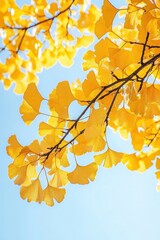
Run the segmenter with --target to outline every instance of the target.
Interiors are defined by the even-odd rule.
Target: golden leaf
[[[27,88],[24,94],[24,99],[28,104],[29,105],[33,108],[34,111],[35,109],[35,112],[39,112],[39,110],[41,103],[43,99],[43,98],[39,92],[35,84],[36,83],[30,83]]]
[[[40,112],[39,111],[40,106],[43,99],[43,98],[40,94],[35,84],[34,83],[30,83],[27,88],[24,94],[24,99],[21,106],[20,107],[20,113],[22,114],[22,118],[27,125],[29,125],[36,117]]]
[[[101,165],[103,161],[103,166],[106,168],[110,168],[114,165],[115,166],[119,163],[120,163],[122,159],[123,153],[117,152],[114,151],[109,148],[108,147],[107,151],[101,154],[97,155],[94,156],[95,162],[99,165]]]
[[[90,163],[89,165],[85,166],[81,166],[77,164],[75,170],[69,173],[68,174],[68,180],[73,184],[88,184],[90,179],[90,181],[93,181],[95,179],[96,173],[98,169],[97,164],[95,163]]]
[[[50,181],[50,185],[53,187],[59,187],[64,186],[68,183],[67,172],[60,169],[56,169],[56,172],[55,172],[53,177]]]
[[[98,38],[100,38],[108,32],[108,29],[105,23],[104,17],[102,16],[101,16],[96,23],[95,29],[95,33]]]
[[[23,199],[27,199],[28,202],[34,201],[40,203],[43,201],[43,192],[39,179],[35,179],[37,180],[33,180],[30,185],[26,186],[22,186],[20,190],[20,194],[22,198]]]
[[[75,99],[72,93],[68,82],[67,81],[63,81],[58,84],[55,90],[54,89],[50,95],[48,103],[51,110],[52,111],[56,111],[61,119],[65,118],[64,119],[68,118],[68,108],[71,102]]]
[[[95,74],[92,70],[91,72],[89,72],[86,79],[85,80],[82,85],[82,88],[86,97],[89,98],[91,96],[93,99],[94,95],[92,94],[93,92],[93,91],[95,92],[94,90],[98,90],[96,92],[98,91],[99,91],[100,87],[98,83],[97,82]]]
[[[103,35],[112,30],[112,23],[116,14],[117,14],[118,10],[118,9],[113,6],[109,1],[110,0],[105,0],[103,5],[102,10],[103,16],[101,16],[101,18],[97,21],[96,26],[95,32],[98,38],[102,37]]]
[[[33,109],[26,101],[23,101],[21,106],[20,107],[19,112],[20,110],[20,114],[22,114],[22,118],[24,122],[28,125],[31,124],[34,119],[39,115],[39,110],[38,112]]]
[[[19,154],[23,148],[22,144],[21,146],[20,144],[17,140],[16,135],[12,135],[8,140],[8,142],[10,145],[6,147],[7,153],[11,158],[15,159]]]
[[[53,206],[54,204],[54,198],[59,204],[62,200],[63,201],[64,198],[66,193],[66,190],[64,189],[52,187],[53,186],[48,185],[44,190],[44,197],[43,199],[45,203],[49,206]]]
[[[84,60],[82,64],[83,68],[84,71],[88,70],[92,68],[97,68],[97,63],[95,61],[95,56],[93,51],[90,50],[88,51],[84,54],[83,59]]]
[[[122,162],[124,165],[125,163],[128,169],[133,171],[134,170],[138,170],[140,166],[139,162],[139,158],[134,154],[129,154],[131,155],[124,154],[122,158]]]

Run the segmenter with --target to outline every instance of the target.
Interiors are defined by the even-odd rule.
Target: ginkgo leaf
[[[109,148],[108,147],[107,151],[101,154],[97,155],[94,156],[95,162],[99,165],[101,165],[103,161],[103,166],[106,168],[110,168],[114,165],[115,166],[119,163],[120,163],[122,159],[123,153],[118,152],[114,151]]]
[[[30,151],[30,149],[26,146],[22,148],[18,155],[14,160],[14,164],[18,166],[23,166],[25,162],[25,159],[27,155]]]
[[[56,172],[55,172],[53,177],[50,181],[50,185],[53,187],[59,187],[64,186],[68,183],[67,172],[60,169],[56,169]]]
[[[138,129],[136,128],[134,129],[132,130],[134,131],[131,131],[132,144],[135,150],[139,150],[139,152],[142,148],[144,144],[145,138],[145,133],[142,131],[138,131]]]
[[[96,79],[95,73],[92,71],[90,72],[89,72],[86,79],[85,80],[82,85],[82,88],[86,97],[89,98],[91,95],[92,99],[94,95],[92,94],[93,92],[93,90],[95,95],[97,91],[99,90],[99,85]],[[94,90],[97,90],[96,92]]]
[[[134,128],[136,123],[137,117],[137,116],[131,113],[124,108],[121,108],[119,109],[115,112],[111,112],[110,117],[110,118],[114,120],[110,121],[109,122],[110,126],[114,128],[115,129],[123,129],[127,131],[128,132]]]
[[[81,166],[77,164],[75,170],[69,173],[68,174],[68,180],[73,184],[88,184],[90,179],[90,181],[93,181],[95,179],[97,170],[98,170],[98,168],[96,163],[92,163],[86,166]]]
[[[39,144],[38,140],[34,140],[28,147],[30,151],[31,152],[37,155],[40,154],[41,150],[40,144]]]
[[[55,90],[50,94],[49,101],[48,103],[51,110],[52,111],[56,111],[58,114],[60,118],[65,119],[68,117],[68,108],[71,102],[75,99],[72,93],[68,82],[67,81],[63,81],[58,84]]]
[[[24,100],[22,103],[22,105],[20,107],[20,114],[22,114],[22,118],[24,122],[28,125],[31,124],[34,119],[39,115],[39,110],[38,112],[36,111]]]
[[[20,190],[20,194],[22,198],[23,199],[27,199],[28,202],[34,201],[40,203],[43,201],[43,191],[39,180],[38,177],[35,181],[34,179],[31,184],[27,186],[22,186]]]
[[[139,53],[133,52],[129,50],[121,49],[110,48],[109,50],[110,60],[112,65],[118,67],[123,70],[129,65],[131,65],[133,63],[138,63],[139,59]],[[125,59],[125,61],[122,60]]]
[[[96,55],[95,59],[98,64],[102,59],[103,59],[107,57],[109,57],[109,51],[110,47],[112,49],[118,49],[117,45],[110,40],[109,38],[104,38],[106,39],[101,39],[95,46],[95,55]]]
[[[101,16],[101,17],[96,24],[96,29],[95,31],[98,38],[102,37],[104,34],[112,30],[112,23],[114,18],[118,11],[118,9],[113,6],[109,1],[110,0],[105,0],[103,5],[102,10],[103,16]]]
[[[79,139],[78,143],[71,147],[70,150],[71,152],[78,156],[82,155],[88,152],[91,152],[92,151],[92,147],[91,143],[90,145],[88,145],[86,140],[84,136],[80,136]]]
[[[52,187],[53,186],[48,185],[44,190],[44,197],[43,199],[45,203],[49,206],[53,206],[54,204],[54,198],[59,204],[62,200],[63,202],[64,196],[65,198],[66,191],[65,189]]]
[[[18,166],[14,165],[14,163],[11,163],[8,167],[8,175],[11,180],[13,178],[18,174],[19,168]]]
[[[40,136],[44,136],[49,134],[53,134],[55,131],[55,127],[51,126],[51,125],[44,122],[41,122],[39,126],[39,134]]]
[[[105,20],[103,16],[101,16],[96,23],[95,30],[95,32],[97,37],[100,38],[108,32],[108,29],[105,23]]]
[[[23,147],[18,141],[16,137],[16,135],[12,135],[8,140],[8,142],[10,145],[6,147],[7,153],[11,158],[15,159],[19,154]]]
[[[55,2],[51,3],[49,6],[49,9],[47,8],[49,12],[50,12],[53,16],[55,13],[58,9],[57,3],[53,3]]]
[[[18,172],[17,175],[16,179],[15,179],[14,183],[18,185],[24,185],[22,186],[30,184],[31,182],[28,176],[27,175],[27,170],[28,166],[27,165],[25,166],[20,167]]]
[[[127,168],[130,170],[138,170],[140,166],[139,162],[139,158],[134,154],[128,154],[130,155],[124,154],[122,159],[122,163],[125,164],[126,164]]]
[[[83,59],[84,60],[82,64],[83,68],[84,71],[89,70],[92,68],[97,68],[97,63],[95,61],[95,56],[93,51],[90,50],[88,51],[84,54]]]
[[[15,82],[15,93],[24,93],[22,105],[20,107],[20,113],[25,123],[29,124],[40,114],[46,115],[47,121],[40,122],[38,131],[42,141],[35,140],[26,146],[22,146],[17,140],[15,134],[8,139],[7,154],[13,159],[8,168],[8,175],[14,182],[21,187],[20,193],[22,198],[29,201],[44,202],[50,206],[54,206],[54,201],[61,202],[64,198],[66,190],[61,188],[69,182],[73,184],[86,184],[95,179],[99,164],[109,168],[115,166],[120,162],[126,166],[129,170],[143,172],[154,165],[156,169],[156,177],[158,181],[157,190],[160,190],[160,149],[160,95],[159,72],[160,54],[159,50],[160,24],[159,1],[144,0],[127,0],[127,6],[116,9],[109,0],[105,0],[100,11],[91,1],[80,0],[72,1],[62,0],[58,1],[34,0],[32,5],[24,4],[21,8],[12,0],[6,1],[2,0],[0,15],[0,28],[1,43],[0,52],[3,52],[0,67],[0,78],[6,89]],[[35,85],[38,81],[37,75],[42,69],[51,67],[58,62],[65,67],[73,65],[75,54],[80,47],[87,47],[93,42],[93,48],[84,54],[82,67],[84,71],[88,71],[84,80],[78,79],[72,83],[66,80],[58,83],[49,95],[48,100],[43,98]],[[108,129],[115,133],[115,143],[117,135],[124,138],[132,144],[132,149],[130,155],[124,151],[118,153],[116,144],[110,148]],[[49,113],[41,113],[40,108],[43,100],[48,101]],[[76,161],[75,169],[68,173],[68,166],[71,170],[70,156]],[[82,166],[78,164],[80,155],[88,155]],[[117,21],[119,16],[123,16],[122,21]],[[93,41],[95,35],[101,39]],[[96,151],[93,163],[91,159]],[[40,179],[45,187],[42,189]]]
[[[36,166],[31,164],[29,164],[27,168],[27,170],[26,175],[27,175],[29,179],[34,179],[38,177],[38,172],[37,174]]]
[[[28,104],[29,105],[32,107],[35,112],[39,112],[39,110],[41,103],[43,99],[43,98],[39,92],[35,84],[36,83],[30,83],[27,88],[24,94],[24,99]]]

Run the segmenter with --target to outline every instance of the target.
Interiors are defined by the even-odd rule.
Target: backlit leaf
[[[92,163],[86,166],[81,166],[77,164],[76,168],[70,173],[68,173],[68,177],[69,181],[73,184],[88,184],[90,179],[90,181],[93,181],[95,179],[97,170],[98,170],[96,163]]]

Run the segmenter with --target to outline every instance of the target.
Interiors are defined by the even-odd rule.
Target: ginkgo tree
[[[9,178],[14,179],[14,183],[20,185],[20,194],[23,199],[40,203],[44,201],[49,206],[54,205],[54,201],[60,202],[64,199],[66,192],[65,185],[70,184],[87,184],[95,179],[99,166],[110,168],[120,163],[124,164],[129,170],[143,172],[154,166],[156,170],[155,174],[158,181],[157,189],[160,190],[159,182],[160,178],[160,57],[160,0],[128,0],[126,5],[119,9],[114,6],[111,1],[105,0],[101,10],[87,0],[53,1],[40,0],[32,1],[32,5],[25,5],[21,8],[12,0],[6,2],[2,1],[0,26],[2,39],[0,51],[5,54],[0,64],[1,72],[1,79],[7,89],[14,81],[16,84],[15,93],[24,93],[23,100],[19,110],[24,122],[28,125],[43,114],[40,109],[42,102],[47,102],[48,110],[46,114],[46,121],[40,122],[38,129],[39,137],[28,145],[22,147],[15,134],[8,139],[7,153],[14,160],[8,167]],[[58,61],[65,66],[71,66],[75,55],[78,49],[83,46],[87,47],[95,40],[94,48],[87,50],[84,55],[82,66],[87,75],[84,80],[77,79],[72,83],[65,81],[59,82],[56,88],[52,90],[47,99],[43,97],[36,86],[37,80],[36,74],[44,68],[52,67]],[[110,148],[108,136],[108,129],[119,133],[122,138],[131,139],[133,150],[131,154]],[[71,109],[74,102],[84,108],[76,118],[71,118]],[[92,152],[93,157],[83,164],[79,164],[79,157]],[[118,23],[113,20],[121,18]]]

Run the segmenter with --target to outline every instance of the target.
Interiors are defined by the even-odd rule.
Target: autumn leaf
[[[126,164],[127,168],[130,170],[138,170],[140,166],[139,162],[139,158],[134,154],[130,154],[130,155],[125,154],[122,159],[122,163],[125,164]]]
[[[93,71],[92,71],[88,73],[87,77],[83,83],[82,86],[82,88],[86,97],[89,99],[89,98],[93,98],[97,91],[98,93],[99,89],[99,85],[96,79],[96,77]]]
[[[103,14],[97,22],[96,25],[95,32],[98,38],[102,37],[103,35],[112,30],[112,23],[114,18],[118,11],[118,9],[113,6],[109,1],[110,0],[105,0],[102,8],[102,12]]]
[[[50,95],[49,101],[48,103],[51,111],[55,111],[57,112],[59,117],[63,119],[66,119],[68,116],[68,108],[70,104],[74,99],[74,97],[72,93],[68,82],[67,81],[63,81],[58,84],[55,90],[54,89]]]
[[[97,155],[94,156],[95,162],[99,165],[101,165],[103,162],[103,166],[106,168],[111,168],[112,166],[116,166],[117,164],[121,162],[123,154],[124,153],[116,152],[114,151],[109,148],[108,147],[107,151],[101,154]]]
[[[55,201],[60,202],[64,199],[66,191],[66,184],[87,184],[95,179],[99,166],[110,168],[122,163],[131,171],[143,172],[155,165],[156,170],[155,175],[158,181],[157,190],[160,190],[160,163],[159,159],[160,153],[160,83],[160,53],[159,40],[160,18],[158,1],[144,0],[146,1],[135,0],[127,1],[126,6],[118,9],[112,5],[111,1],[105,0],[100,10],[89,1],[78,0],[74,1],[62,1],[50,3],[45,0],[39,0],[30,5],[24,4],[21,8],[13,1],[2,1],[0,14],[1,38],[1,44],[0,51],[2,58],[0,65],[0,79],[7,90],[14,81],[16,93],[24,93],[23,100],[19,110],[23,120],[28,126],[40,113],[45,117],[39,123],[37,139],[24,146],[19,143],[15,134],[8,139],[7,154],[13,159],[8,168],[8,175],[20,188],[21,197],[30,201],[43,202],[52,207]],[[58,62],[63,66],[74,68],[74,60],[78,61],[78,67],[75,72],[76,80],[72,82],[72,79],[60,81],[56,87],[52,89],[47,100],[42,97],[36,85],[38,81],[37,73],[41,72],[44,68],[56,67]],[[87,76],[79,78],[77,69],[81,68],[80,59],[75,58],[76,52],[82,47],[87,47],[87,51],[84,53],[82,66]],[[122,137],[131,144],[131,150],[129,154],[127,148],[120,152],[117,145],[117,135],[120,142]],[[47,101],[46,112],[41,113],[41,105],[43,100]],[[110,130],[114,134],[113,145],[110,140]],[[71,172],[67,170],[73,168],[72,159],[74,159],[76,166]],[[59,73],[66,77],[63,70]],[[80,166],[78,160],[82,161]],[[119,19],[122,15],[123,19]],[[92,47],[88,46],[92,43]]]
[[[36,85],[34,83],[30,83],[32,84],[29,84],[24,94],[24,99],[22,104],[20,108],[20,113],[22,114],[22,118],[27,125],[28,125],[35,119],[38,114],[40,114],[39,110],[41,103],[43,99],[43,97],[42,97],[37,89]]]
[[[54,200],[56,200],[59,204],[62,200],[63,201],[64,198],[66,193],[65,189],[52,187],[53,186],[48,185],[44,190],[44,197],[43,199],[45,203],[49,206],[53,206],[54,204]]]
[[[28,202],[34,201],[40,203],[43,201],[43,191],[39,180],[38,177],[35,181],[34,179],[31,184],[27,186],[22,186],[20,190],[20,194],[23,199],[27,199]]]
[[[30,83],[27,88],[24,94],[24,99],[34,110],[38,112],[40,107],[41,101],[42,103],[43,98],[39,92],[35,84],[34,83]]]
[[[63,170],[59,169],[56,169],[56,172],[55,172],[53,177],[50,181],[50,185],[53,187],[60,187],[64,186],[68,183],[67,172]]]
[[[8,142],[9,146],[6,147],[7,153],[10,157],[14,159],[18,156],[20,152],[23,148],[23,147],[18,141],[16,137],[16,135],[12,135],[8,140]]]
[[[90,181],[93,181],[95,179],[96,173],[98,169],[96,164],[94,163],[92,163],[86,166],[81,166],[77,164],[75,170],[69,173],[68,172],[68,177],[69,181],[73,184],[88,184],[90,179]]]

